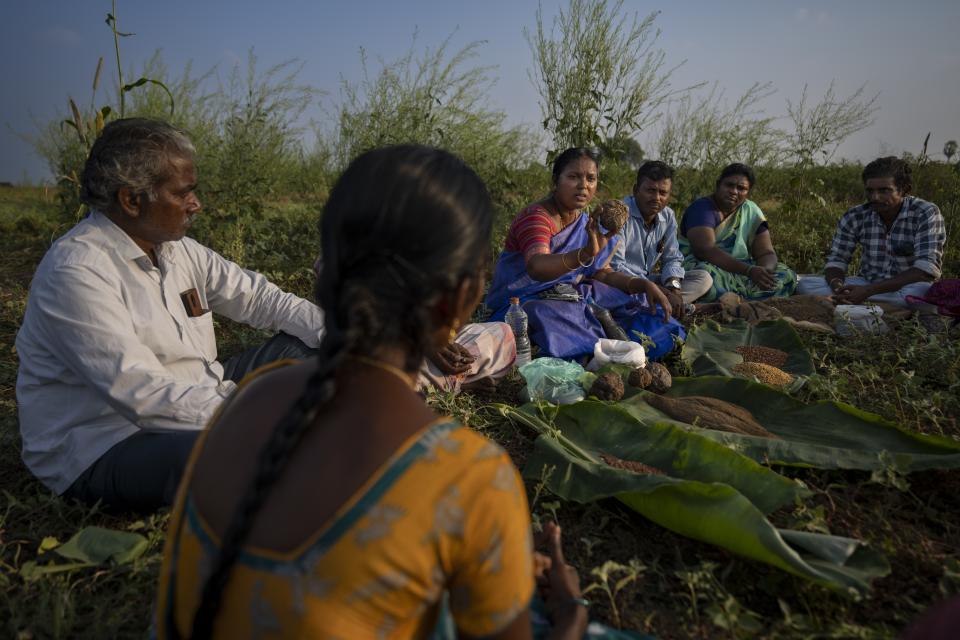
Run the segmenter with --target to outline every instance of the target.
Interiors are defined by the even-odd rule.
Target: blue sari
[[[589,266],[580,266],[551,281],[537,281],[528,275],[523,254],[515,251],[503,251],[497,262],[493,279],[485,300],[486,306],[492,310],[491,321],[503,321],[511,297],[518,297],[529,319],[530,340],[541,349],[541,355],[570,359],[592,354],[597,340],[607,336],[587,304],[592,302],[608,310],[630,339],[644,343],[648,358],[658,359],[673,349],[676,338],[685,339],[683,327],[674,319],[664,324],[662,309],[657,308],[656,315],[651,314],[645,294],[630,294],[590,278],[606,264],[622,237],[616,236],[595,258]],[[589,217],[584,211],[578,219],[551,238],[550,250],[553,254],[572,252],[586,245],[589,239],[586,228]],[[575,288],[581,299],[577,301],[543,299],[541,295],[559,284],[566,284]]]

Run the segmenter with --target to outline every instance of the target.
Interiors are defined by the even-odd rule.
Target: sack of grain
[[[846,337],[860,333],[882,334],[887,332],[889,328],[883,320],[883,309],[876,305],[838,305],[835,309],[835,327],[838,335]]]
[[[610,339],[599,339],[595,344],[593,360],[585,367],[589,371],[597,371],[605,365],[612,363],[626,365],[636,369],[646,366],[646,358],[643,346],[636,342]]]

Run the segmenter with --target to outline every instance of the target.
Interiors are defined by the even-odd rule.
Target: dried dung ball
[[[590,389],[589,394],[596,397],[601,400],[618,401],[624,396],[624,387],[623,382],[618,374],[611,372],[600,374],[596,379]]]
[[[598,218],[603,227],[608,231],[619,232],[629,217],[629,208],[625,203],[619,200],[607,200],[598,205],[593,211],[591,215]]]
[[[628,384],[639,389],[645,389],[650,386],[653,380],[653,375],[648,369],[644,368],[634,369],[630,374],[628,378]]]
[[[761,346],[740,346],[735,349],[743,358],[745,362],[766,364],[778,368],[782,367],[787,361],[789,354],[780,350],[773,348]]]
[[[603,453],[599,456],[604,463],[611,467],[641,474],[666,475],[664,471],[642,463],[634,461],[621,459],[606,453]]]
[[[791,374],[787,373],[776,367],[767,364],[755,362],[744,362],[733,367],[733,372],[739,376],[755,378],[764,384],[776,387],[783,387],[793,382],[794,378]]]
[[[672,385],[672,377],[667,367],[660,363],[654,362],[648,362],[646,366],[652,377],[650,384],[646,388],[654,393],[661,394],[666,392]]]

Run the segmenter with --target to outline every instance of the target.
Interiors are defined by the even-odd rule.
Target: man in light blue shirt
[[[712,286],[712,278],[706,271],[700,270],[685,271],[682,265],[683,256],[679,249],[677,237],[677,225],[674,212],[668,205],[672,189],[673,168],[660,161],[647,161],[639,168],[632,196],[623,198],[630,211],[630,216],[620,232],[623,237],[617,247],[611,263],[612,269],[656,282],[668,296],[675,307],[677,298],[681,298],[683,303],[691,303],[704,295]],[[654,273],[655,266],[660,263],[660,273]]]

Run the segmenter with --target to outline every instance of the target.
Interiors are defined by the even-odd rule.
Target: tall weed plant
[[[537,10],[535,31],[524,30],[535,62],[530,76],[539,94],[544,129],[553,141],[547,157],[552,157],[571,146],[596,146],[612,156],[625,156],[635,145],[634,136],[657,120],[670,99],[688,90],[674,91],[670,78],[677,66],[666,67],[666,52],[656,47],[660,32],[654,25],[659,12],[654,12],[641,19],[637,13],[625,13],[623,0],[571,0],[550,25],[545,25],[541,6]]]
[[[250,51],[245,69],[235,65],[226,83],[212,96],[216,110],[212,122],[205,122],[209,138],[198,145],[198,165],[208,212],[219,218],[236,218],[261,215],[266,200],[288,190],[301,158],[304,129],[300,122],[305,110],[320,93],[315,89],[297,81],[303,64],[293,60],[274,65],[263,71],[258,71],[256,56]]]
[[[158,51],[144,62],[139,73],[131,66],[124,74],[120,52],[121,39],[134,34],[119,32],[115,1],[106,21],[112,32],[116,51],[117,78],[107,105],[96,108],[96,94],[104,60],[97,62],[89,108],[81,108],[70,98],[68,117],[41,126],[36,134],[27,137],[57,179],[61,212],[74,219],[82,210],[79,201],[79,178],[91,145],[107,121],[116,117],[152,117],[165,119],[189,132],[198,151],[196,160],[200,181],[199,193],[207,211],[215,217],[237,220],[261,215],[265,201],[302,183],[304,168],[316,169],[316,162],[306,162],[311,154],[303,148],[300,121],[304,111],[320,92],[297,81],[301,66],[295,59],[275,65],[262,72],[257,70],[256,58],[251,50],[244,70],[238,63],[223,82],[215,85],[216,68],[196,76],[188,63],[179,77],[172,78]],[[243,238],[231,238],[241,247]],[[124,78],[139,78],[126,84]]]
[[[716,84],[703,93],[686,95],[674,102],[670,111],[663,120],[656,143],[659,159],[674,166],[694,169],[708,180],[710,175],[731,162],[743,162],[753,165],[776,165],[784,155],[783,144],[784,134],[774,126],[774,118],[764,113],[759,105],[776,92],[770,83],[755,83],[731,104],[725,102],[724,91]],[[694,186],[697,193],[707,188],[707,184],[702,182]]]
[[[379,60],[378,69],[373,70],[365,52],[361,49],[362,75],[358,82],[341,81],[340,101],[336,106],[336,130],[333,136],[337,166],[342,169],[356,156],[370,149],[390,144],[417,143],[445,148],[462,157],[486,182],[495,200],[505,202],[516,187],[515,172],[530,163],[538,144],[534,136],[523,127],[507,127],[505,113],[489,107],[485,98],[494,82],[490,75],[490,68],[473,64],[483,43],[473,42],[456,51],[452,50],[450,36],[436,49],[427,48],[418,54],[415,41],[404,55],[393,61]]]
[[[69,116],[59,120],[56,125],[50,124],[41,128],[36,137],[25,136],[48,162],[56,178],[60,193],[59,198],[63,208],[78,218],[85,211],[79,200],[81,171],[83,162],[93,143],[104,127],[107,119],[118,114],[120,118],[126,117],[126,95],[143,87],[153,87],[165,92],[170,114],[174,112],[174,97],[164,82],[149,75],[143,75],[133,82],[125,82],[121,58],[120,40],[135,35],[120,30],[117,15],[117,1],[112,0],[111,9],[104,22],[111,31],[114,43],[116,71],[116,102],[96,108],[96,99],[104,64],[104,57],[99,57],[92,80],[90,107],[86,112],[79,107],[72,97],[68,98]]]

